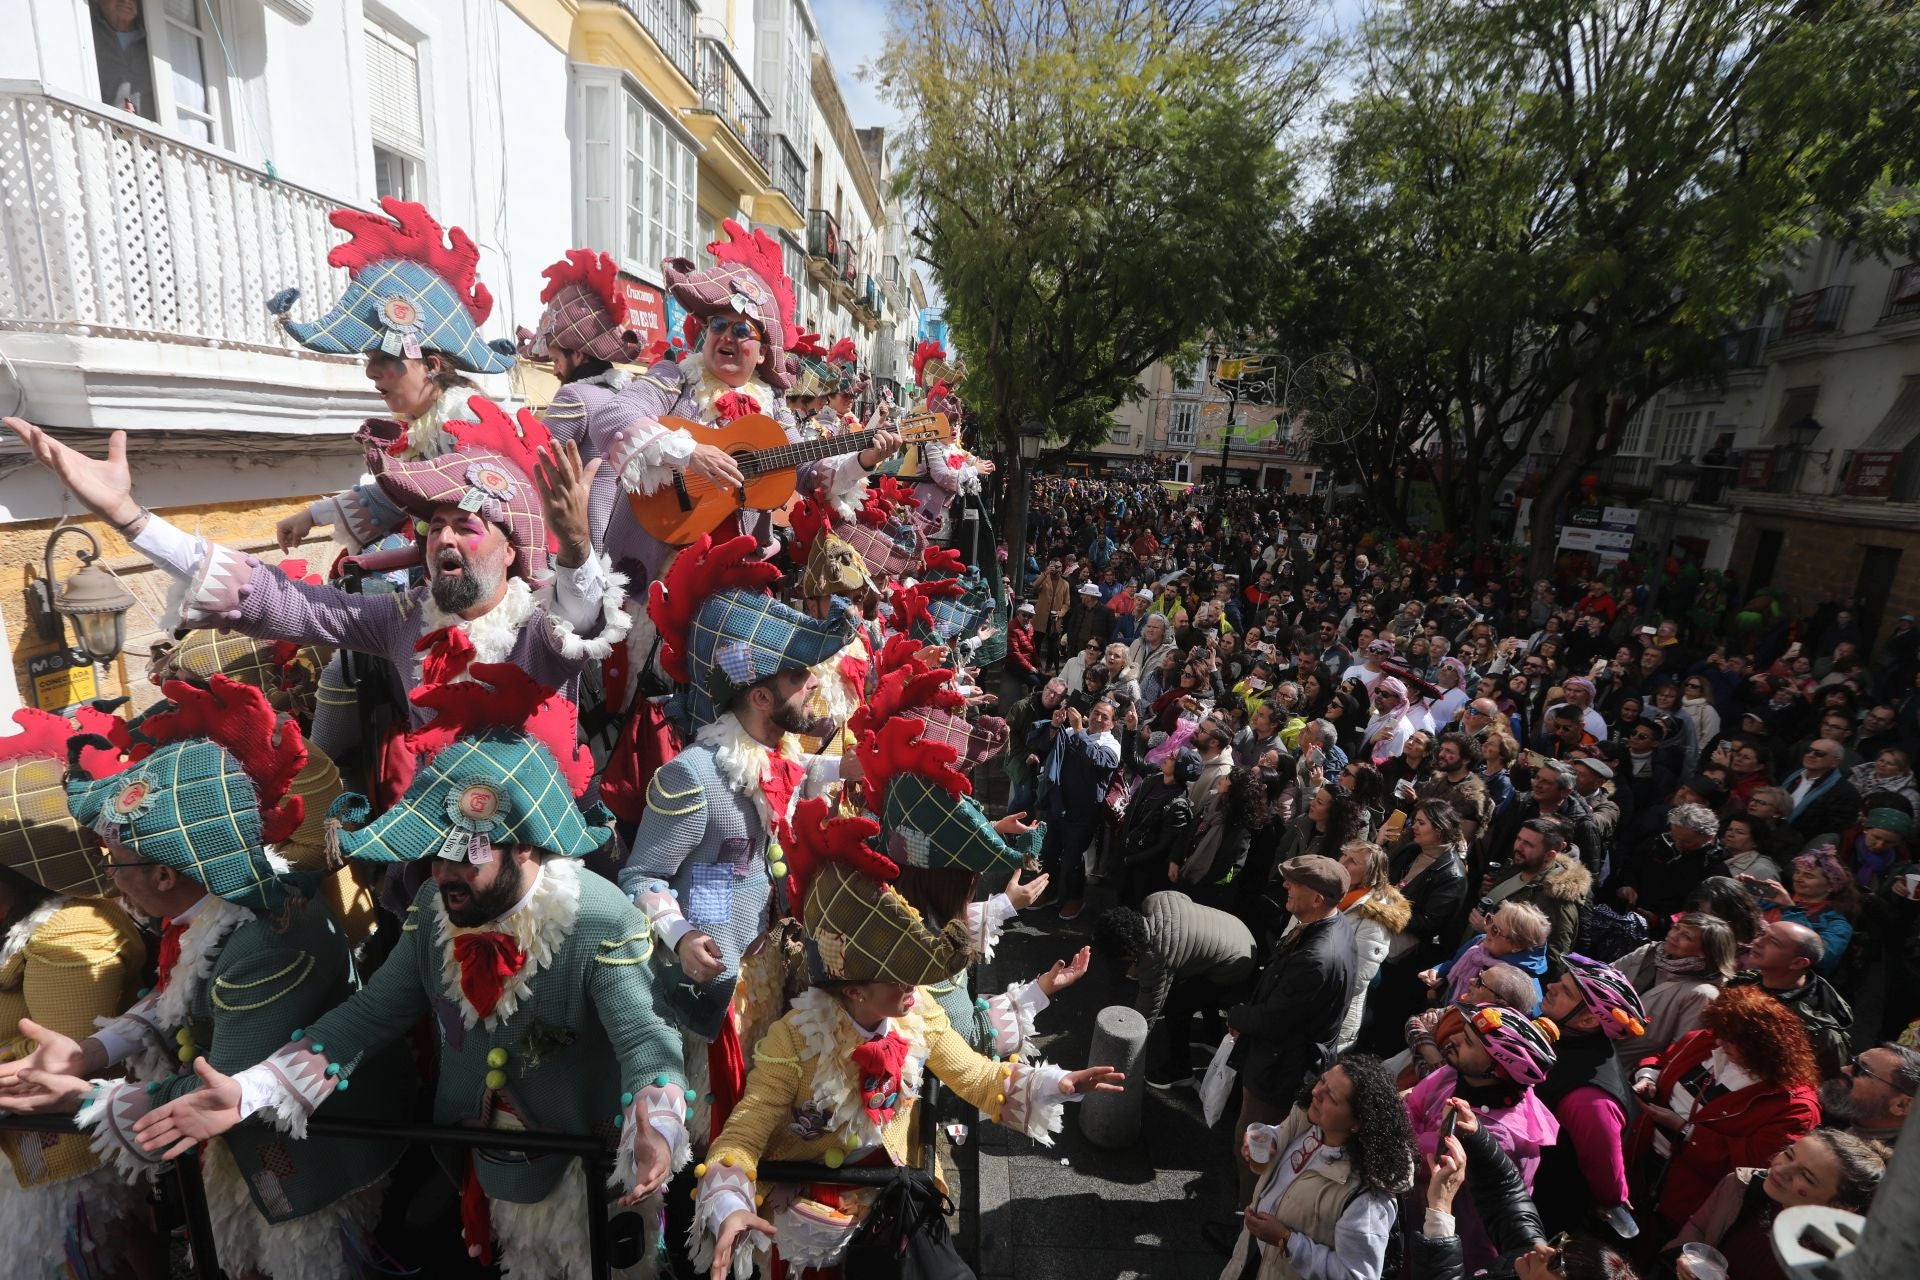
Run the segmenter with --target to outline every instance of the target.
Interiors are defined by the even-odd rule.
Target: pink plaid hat
[[[540,297],[546,306],[535,331],[519,330],[519,352],[524,359],[548,360],[554,347],[610,362],[639,360],[641,349],[637,335],[627,325],[627,305],[615,262],[609,255],[584,248],[569,250],[564,259],[547,267],[542,274],[548,281]]]
[[[787,346],[795,337],[793,284],[785,272],[779,244],[757,228],[750,233],[730,218],[721,225],[728,238],[708,245],[716,265],[703,268],[689,258],[668,258],[661,265],[668,291],[695,318],[703,323],[713,317],[738,315],[757,322],[765,336],[758,374],[773,390],[782,390],[790,384],[785,355]]]
[[[929,706],[914,706],[904,713],[925,722],[921,741],[944,743],[953,747],[960,753],[956,766],[969,774],[975,767],[1005,750],[1012,732],[1007,721],[998,717],[982,715],[977,722],[970,722],[963,716],[941,708]]]
[[[476,394],[468,402],[476,421],[445,423],[445,430],[459,442],[456,451],[430,459],[411,461],[390,460],[377,478],[384,495],[417,520],[430,520],[439,506],[458,506],[502,527],[515,551],[514,572],[532,581],[548,577],[547,560],[551,545],[539,496],[531,480],[536,450],[552,441],[547,429],[528,409],[521,409],[517,419],[511,419],[488,398]]]

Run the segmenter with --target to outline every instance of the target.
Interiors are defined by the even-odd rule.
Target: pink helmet
[[[1533,1087],[1543,1081],[1557,1060],[1554,1044],[1559,1034],[1557,1027],[1547,1019],[1530,1020],[1523,1014],[1509,1007],[1491,1004],[1477,1004],[1465,1013],[1467,1024],[1478,1037],[1502,1074],[1515,1083]]]
[[[1565,957],[1566,969],[1592,1013],[1609,1039],[1621,1039],[1631,1035],[1644,1034],[1647,1014],[1639,994],[1621,971],[1607,963],[1571,953]]]

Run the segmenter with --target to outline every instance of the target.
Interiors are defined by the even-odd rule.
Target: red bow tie
[[[886,1035],[861,1043],[850,1052],[850,1059],[862,1073],[861,1090],[863,1108],[876,1127],[883,1128],[892,1120],[900,1102],[902,1068],[909,1049],[907,1042],[895,1032],[889,1031]]]
[[[738,418],[762,412],[762,406],[754,396],[738,391],[729,391],[717,398],[714,404],[714,410],[720,423],[725,424]]]
[[[454,941],[455,956],[459,966],[461,990],[481,1018],[491,1016],[499,1000],[506,982],[524,966],[527,957],[514,940],[506,934],[488,931],[457,936]]]
[[[158,968],[157,979],[153,990],[155,994],[163,993],[169,984],[181,952],[181,939],[188,926],[187,922],[177,922],[169,918],[163,921],[158,958]]]

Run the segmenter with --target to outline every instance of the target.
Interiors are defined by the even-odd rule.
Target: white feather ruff
[[[541,864],[539,880],[527,901],[503,918],[470,929],[452,924],[438,895],[430,899],[437,943],[441,947],[443,984],[447,997],[457,1006],[468,1029],[484,1022],[489,1029],[510,1018],[526,993],[534,976],[550,962],[571,932],[577,916],[580,898],[579,871],[571,859],[551,858]],[[528,958],[520,970],[506,981],[494,1011],[483,1020],[460,987],[460,971],[453,940],[465,933],[498,932],[511,936]]]
[[[422,635],[427,636],[448,627],[457,627],[465,632],[475,648],[473,662],[478,663],[495,663],[507,661],[516,645],[521,628],[535,607],[533,588],[524,578],[509,578],[505,595],[494,608],[474,619],[464,619],[440,609],[428,594],[421,603],[423,612]],[[424,657],[416,659],[416,670]]]
[[[805,1059],[814,1065],[812,1105],[828,1115],[830,1130],[853,1135],[863,1146],[883,1146],[883,1133],[865,1113],[858,1071],[850,1057],[851,1051],[867,1039],[847,1014],[838,999],[823,989],[813,986],[796,998],[789,1013],[789,1024],[803,1044]],[[918,1098],[928,1051],[924,1019],[917,1005],[904,1016],[889,1020],[889,1028],[908,1042],[908,1052],[901,1070],[901,1106]]]
[[[3,969],[23,952],[36,931],[69,903],[69,899],[60,895],[54,895],[43,902],[9,928],[5,937],[0,943],[0,969]]]
[[[84,1207],[88,1230],[80,1243],[87,1261],[104,1273],[110,1271],[120,1251],[111,1243],[116,1225],[129,1217],[145,1197],[145,1186],[127,1180],[118,1169],[104,1164],[76,1176],[53,1183],[23,1188],[17,1184],[10,1162],[0,1160],[0,1237],[17,1258],[46,1262],[64,1256],[69,1232],[77,1232],[80,1212]]]
[[[96,1027],[110,1027],[143,1047],[126,1062],[129,1076],[143,1082],[174,1075],[180,1067],[173,1046],[166,1042],[169,1032],[186,1025],[193,995],[212,974],[225,941],[233,930],[256,917],[252,910],[209,894],[181,937],[180,952],[165,990],[150,994],[118,1018],[96,1018]]]
[[[766,797],[763,783],[772,751],[748,734],[733,713],[727,712],[695,734],[695,744],[715,747],[715,767],[732,789],[752,800],[762,820],[764,831],[775,830],[775,818]],[[789,759],[798,759],[799,754],[789,735],[782,735],[779,754]],[[803,788],[796,787],[789,798],[788,811],[781,818],[790,818]]]
[[[238,1167],[224,1141],[207,1143],[203,1172],[213,1236],[222,1268],[232,1275],[260,1272],[279,1280],[362,1280],[365,1245],[347,1243],[370,1240],[379,1219],[387,1181],[384,1176],[371,1186],[349,1194],[312,1213],[277,1223],[268,1221],[253,1202]]]

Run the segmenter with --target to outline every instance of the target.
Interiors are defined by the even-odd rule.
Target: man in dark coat
[[[1227,1022],[1236,1042],[1228,1061],[1238,1072],[1244,1094],[1239,1119],[1234,1129],[1236,1146],[1249,1123],[1278,1124],[1286,1117],[1305,1079],[1331,1062],[1338,1034],[1356,983],[1355,958],[1357,945],[1351,923],[1339,912],[1339,904],[1351,886],[1348,873],[1340,863],[1316,854],[1292,858],[1279,867],[1286,889],[1286,907],[1301,926],[1285,939],[1258,979],[1251,1000],[1230,1009]],[[1252,1169],[1243,1165],[1240,1175],[1240,1202],[1248,1202],[1256,1179]]]

